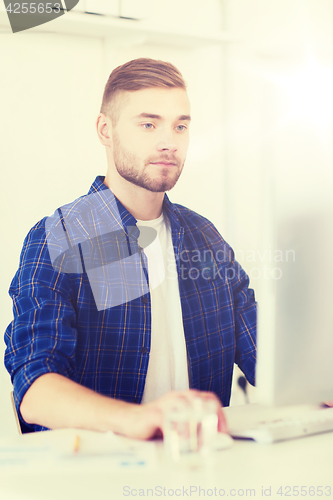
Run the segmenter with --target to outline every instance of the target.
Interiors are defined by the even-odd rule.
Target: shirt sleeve
[[[249,278],[238,262],[233,261],[231,270],[232,274],[231,284],[233,289],[234,303],[235,326],[236,346],[236,350],[235,361],[246,377],[253,386],[255,383],[256,352],[257,312],[257,306],[254,291],[249,286]]]
[[[61,374],[72,379],[75,373],[76,317],[71,301],[70,275],[60,272],[53,267],[50,259],[44,221],[41,221],[30,231],[25,240],[21,254],[19,268],[11,284],[9,293],[13,300],[13,307],[14,319],[7,329],[5,335],[5,341],[7,346],[5,354],[5,365],[10,374],[14,388],[14,398],[18,413],[20,417],[19,409],[24,395],[35,380],[43,374],[52,372]]]

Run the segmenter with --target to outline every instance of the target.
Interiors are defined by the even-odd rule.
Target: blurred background
[[[107,159],[94,131],[106,78],[116,66],[136,57],[150,57],[173,62],[185,76],[192,105],[191,143],[184,171],[178,184],[169,194],[172,201],[185,205],[210,219],[235,250],[237,259],[248,273],[259,302],[262,279],[279,279],[279,262],[292,257],[265,243],[265,228],[269,227],[269,215],[275,190],[280,192],[280,209],[287,215],[290,210],[310,210],[332,194],[333,104],[333,0],[145,0],[80,0],[72,12],[39,27],[12,34],[4,5],[0,4],[0,139],[1,190],[0,329],[3,333],[12,318],[12,305],[8,293],[10,282],[16,271],[24,237],[36,222],[62,205],[87,192],[96,175],[105,175]],[[13,425],[9,396],[11,384],[1,362],[0,373],[0,417],[3,430]],[[243,404],[245,395],[235,383],[231,404]],[[255,392],[249,391],[249,399],[255,401]]]

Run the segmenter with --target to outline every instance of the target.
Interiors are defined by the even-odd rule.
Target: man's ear
[[[111,147],[112,145],[112,126],[111,119],[102,113],[100,113],[97,118],[96,127],[97,128],[97,132],[100,142],[105,146]]]

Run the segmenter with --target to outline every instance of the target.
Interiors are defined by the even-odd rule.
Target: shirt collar
[[[169,219],[171,226],[172,230],[178,230],[180,226],[180,223],[178,217],[178,211],[176,205],[173,204],[169,199],[166,193],[164,196],[163,207],[163,211],[167,216]]]
[[[95,193],[101,193],[101,203],[108,204],[111,209],[116,208],[121,220],[123,226],[128,236],[138,237],[137,231],[132,228],[136,227],[137,220],[135,218],[121,203],[114,195],[112,192],[104,183],[105,176],[97,176],[88,193],[88,195]],[[172,203],[170,201],[167,195],[165,193],[163,203],[163,210],[169,219],[172,228],[179,227],[179,220],[177,216],[177,207]]]
[[[114,195],[112,191],[103,183],[105,176],[97,176],[89,190],[87,195],[94,195],[94,203],[96,206],[96,199],[98,195],[98,208],[104,212],[108,212],[108,214],[112,220],[111,222],[113,227],[118,226],[122,227],[125,232],[130,239],[137,239],[139,235],[139,231],[136,225],[137,221],[134,217],[121,203]]]

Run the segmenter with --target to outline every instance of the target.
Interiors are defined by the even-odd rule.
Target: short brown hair
[[[114,69],[111,73],[105,86],[100,113],[111,116],[112,121],[116,121],[115,110],[112,105],[115,95],[122,91],[134,92],[143,89],[155,87],[164,88],[181,88],[186,90],[186,85],[182,75],[176,67],[170,63],[158,60],[147,58],[139,58],[128,62]]]

